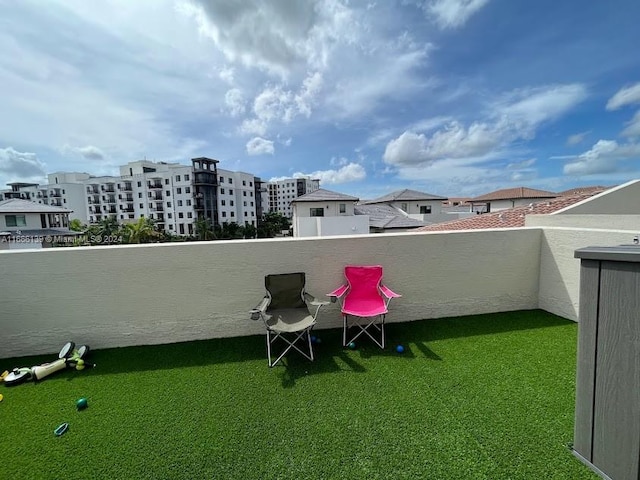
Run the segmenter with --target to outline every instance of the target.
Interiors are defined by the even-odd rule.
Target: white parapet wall
[[[343,283],[343,267],[348,264],[382,264],[385,270],[385,283],[404,297],[392,301],[387,321],[392,322],[538,308],[539,288],[541,228],[440,233],[414,233],[299,239],[225,241],[102,247],[56,248],[37,251],[0,251],[0,358],[55,352],[68,340],[98,348],[153,344],[264,333],[262,323],[250,320],[248,312],[264,295],[263,278],[266,274],[304,271],[307,275],[307,291],[319,297]],[[336,328],[342,323],[338,304],[331,304],[322,310],[317,328]]]
[[[627,230],[610,230],[590,228],[572,228],[546,227],[542,229],[543,235],[541,244],[540,267],[539,308],[578,322],[579,310],[580,260],[573,257],[576,249],[591,246],[613,246],[633,243],[633,231]]]

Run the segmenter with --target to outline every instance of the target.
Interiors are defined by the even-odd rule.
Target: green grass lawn
[[[540,479],[583,479],[598,478],[574,458],[567,446],[573,439],[573,423],[577,324],[540,311],[527,311],[387,325],[388,347],[384,352],[363,340],[356,350],[342,350],[339,330],[317,330],[316,361],[312,363],[292,352],[283,363],[269,370],[263,336],[92,351],[90,359],[98,365],[94,370],[58,372],[40,382],[0,388],[0,450],[3,454],[0,478],[13,479],[338,479]],[[0,370],[33,365],[56,358],[52,355],[0,361]],[[63,421],[70,424],[67,434],[55,438],[53,429]],[[77,412],[75,400],[88,397],[89,408]],[[392,347],[402,342],[406,353],[398,355]]]

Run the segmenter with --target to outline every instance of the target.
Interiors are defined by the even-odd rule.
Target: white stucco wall
[[[7,214],[0,214],[0,231],[10,231],[12,232],[20,230],[29,230],[42,229],[41,219],[39,213],[11,213]],[[25,217],[26,226],[8,227],[6,221],[6,215],[16,215]]]
[[[493,212],[501,210],[513,208],[519,206],[521,206],[548,201],[551,199],[541,198],[537,198],[535,199],[521,199],[499,200],[494,200],[490,201],[490,211]]]
[[[311,237],[345,235],[360,235],[369,233],[369,216],[365,215],[350,215],[352,216],[328,217],[300,217],[294,216],[293,223],[294,237]]]
[[[579,309],[580,260],[573,257],[576,249],[592,246],[613,246],[632,243],[632,232],[625,230],[611,230],[576,228],[565,228],[547,227],[543,229],[540,256],[539,301],[539,308],[575,321],[578,321]]]
[[[548,215],[527,215],[525,218],[525,225],[529,227],[558,227],[598,229],[631,230],[640,234],[640,215],[598,215],[576,214],[572,215],[556,214]]]
[[[420,206],[431,206],[431,215],[437,215],[441,214],[442,210],[442,201],[438,200],[428,201],[424,200],[418,201],[414,200],[412,201],[403,201],[393,202],[389,204],[398,209],[402,209],[403,204],[406,204],[407,208],[405,212],[411,215],[416,214],[420,214]]]
[[[385,269],[385,283],[404,297],[393,301],[387,319],[391,322],[536,308],[538,304],[541,229],[520,229],[488,231],[415,233],[302,239],[228,241],[106,247],[88,247],[0,252],[0,331],[2,335],[0,357],[56,352],[69,339],[97,348],[162,343],[264,333],[262,323],[249,320],[248,310],[256,305],[263,295],[263,278],[265,274],[307,271],[308,291],[319,297],[343,283],[343,267],[348,264],[382,264]],[[322,311],[317,329],[332,328],[342,325],[338,304],[331,304]],[[43,279],[43,272],[56,272],[54,280]]]
[[[310,208],[319,208],[323,209],[325,217],[342,216],[351,216],[355,215],[354,208],[355,210],[355,202],[351,201],[333,201],[311,202],[306,201],[302,202],[293,202],[293,215],[301,217],[310,217]],[[345,213],[340,213],[339,208],[340,203],[345,205]]]
[[[626,215],[636,215],[640,207],[640,180],[633,180],[617,187],[615,187],[578,203],[558,213],[564,215],[589,214]]]

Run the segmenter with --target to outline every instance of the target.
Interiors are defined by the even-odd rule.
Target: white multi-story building
[[[261,180],[249,173],[217,169],[217,160],[205,158],[192,159],[192,165],[162,162],[140,161],[131,162],[120,167],[120,176],[93,177],[87,173],[67,172],[58,172],[48,175],[48,186],[31,183],[10,183],[11,190],[0,191],[0,199],[17,198],[43,204],[68,208],[73,211],[70,217],[91,225],[113,216],[121,223],[134,222],[141,218],[152,218],[160,229],[179,235],[191,235],[195,233],[195,222],[199,217],[208,219],[213,225],[225,222],[256,226],[262,215]]]
[[[293,215],[293,208],[291,202],[298,197],[315,191],[320,188],[320,180],[307,177],[294,178],[265,182],[266,191],[263,194],[263,203],[265,207],[265,211],[279,213],[291,219]]]

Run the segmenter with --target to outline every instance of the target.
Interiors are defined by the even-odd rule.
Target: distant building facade
[[[265,211],[268,212],[279,213],[288,218],[293,218],[293,207],[291,202],[297,198],[315,191],[320,188],[320,180],[307,177],[292,178],[274,181],[269,181],[264,183],[265,190],[263,194],[263,200]]]
[[[121,223],[134,222],[141,218],[152,218],[160,230],[177,235],[191,235],[195,233],[195,223],[199,218],[208,220],[212,225],[220,225],[226,222],[257,226],[263,214],[262,194],[263,186],[262,181],[250,173],[225,170],[217,168],[218,160],[202,157],[192,159],[191,165],[164,162],[136,161],[120,166],[120,176],[93,176],[87,173],[69,172],[57,172],[48,175],[48,185],[40,185],[33,183],[12,183],[9,190],[0,191],[0,199],[19,199],[31,201],[38,204],[71,209],[70,218],[89,224],[94,224],[113,216]]]

